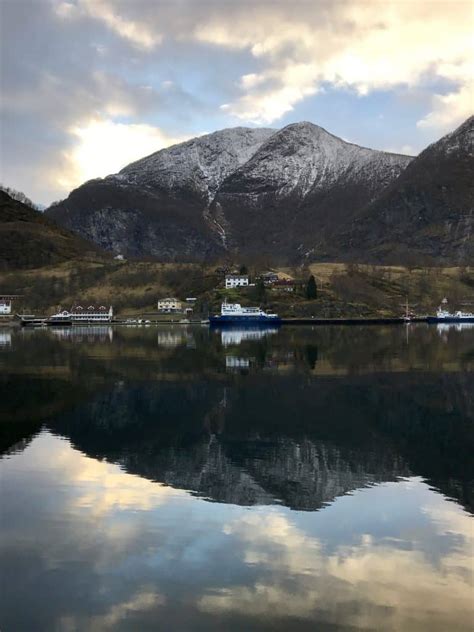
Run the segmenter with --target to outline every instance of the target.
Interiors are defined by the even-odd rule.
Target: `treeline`
[[[9,195],[13,199],[22,203],[26,205],[34,210],[41,212],[43,208],[36,204],[22,192],[12,188],[4,185],[0,182],[0,189]]]

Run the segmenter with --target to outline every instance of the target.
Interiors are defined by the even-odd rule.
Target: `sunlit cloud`
[[[6,489],[16,489],[16,521],[5,521],[2,541],[20,556],[29,555],[44,577],[78,560],[73,573],[60,574],[65,590],[59,590],[53,613],[60,612],[59,628],[66,630],[107,630],[134,624],[138,616],[155,620],[177,606],[174,584],[179,577],[185,589],[182,605],[215,617],[225,626],[225,616],[260,617],[270,627],[275,620],[282,626],[290,618],[323,627],[337,626],[357,630],[390,630],[470,631],[472,627],[472,517],[417,478],[377,485],[340,498],[317,513],[295,512],[281,506],[242,507],[205,502],[186,492],[129,474],[118,465],[86,456],[65,440],[44,431],[24,449],[1,462]],[[31,515],[50,528],[39,530],[24,524],[22,507],[27,500],[31,503]],[[80,577],[82,602],[73,604],[65,596],[76,589]],[[37,603],[37,591],[24,592],[26,606]],[[112,575],[115,589],[109,589]]]
[[[445,132],[451,131],[454,123],[459,123],[468,118],[474,111],[474,82],[469,82],[458,90],[444,95],[434,95],[432,101],[433,110],[417,122],[419,128],[431,128]]]
[[[457,547],[441,553],[438,561],[431,560],[416,545],[407,548],[402,541],[375,538],[370,534],[363,534],[358,542],[351,545],[340,544],[332,552],[325,552],[322,541],[302,531],[279,509],[266,510],[239,517],[225,526],[225,532],[244,543],[244,563],[265,569],[254,585],[226,587],[200,598],[199,605],[204,612],[221,613],[244,612],[251,616],[268,618],[293,616],[302,619],[313,619],[317,612],[325,623],[341,624],[341,620],[349,627],[362,630],[370,628],[387,630],[426,629],[442,632],[455,622],[458,630],[468,630],[472,614],[470,564],[472,549],[472,519],[453,503],[447,503],[433,492],[426,490],[427,500],[421,511],[430,517],[435,532],[443,535],[450,534],[457,538]],[[414,493],[414,488],[402,483],[391,483],[360,493],[374,495],[374,503],[380,490],[387,487]],[[367,604],[356,612],[351,605],[355,603]],[[417,488],[426,486],[417,481]],[[290,576],[292,589],[287,588]]]
[[[419,123],[444,130],[461,122],[472,111],[473,95],[470,83],[473,68],[472,5],[468,2],[352,2],[317,5],[318,9],[311,12],[307,3],[293,4],[262,5],[254,9],[252,20],[243,9],[228,20],[224,15],[218,15],[197,26],[194,33],[197,40],[232,49],[246,48],[265,66],[261,72],[243,75],[237,85],[243,94],[225,107],[226,111],[241,119],[270,123],[279,118],[307,96],[313,94],[325,83],[341,89],[353,90],[361,96],[377,91],[416,85],[428,78],[455,82],[459,87],[447,95],[435,95],[431,112]]]
[[[311,64],[291,64],[279,71],[270,71],[266,73],[245,75],[241,79],[240,84],[243,89],[251,91],[256,88],[256,93],[249,92],[234,103],[221,105],[222,109],[239,118],[258,124],[267,124],[279,119],[286,113],[292,110],[294,105],[306,97],[314,94],[318,91],[318,87],[314,80],[317,74],[316,68]],[[258,87],[262,85],[271,86],[259,91]]]
[[[70,132],[77,140],[76,144],[71,151],[65,154],[66,162],[68,169],[58,179],[59,186],[66,189],[74,187],[87,180],[115,173],[131,162],[184,139],[170,137],[158,128],[143,124],[131,124],[117,123],[110,119],[104,120],[99,119],[90,121],[83,126],[70,128]]]
[[[196,135],[200,129],[213,130],[243,124],[279,127],[304,117],[340,136],[350,136],[354,142],[380,149],[408,146],[413,154],[458,125],[473,112],[473,73],[472,3],[467,0],[414,0],[410,3],[393,0],[317,0],[233,2],[181,0],[177,2],[151,2],[147,0],[24,0],[2,3],[1,37],[2,45],[1,134],[9,158],[2,166],[2,179],[43,204],[66,194],[84,178],[98,177],[116,170],[143,154],[168,145],[174,140]],[[371,110],[376,100],[377,112],[384,108],[385,124],[371,125]],[[121,139],[115,144],[105,130],[114,129]],[[94,141],[89,131],[92,126],[105,144]],[[346,125],[344,118],[353,110],[353,123]],[[403,95],[420,95],[411,104]],[[130,140],[132,148],[124,148],[124,137]],[[365,111],[363,99],[372,100]],[[334,111],[327,105],[334,98]]]
[[[81,455],[70,447],[69,442],[44,432],[35,442],[28,447],[29,467],[33,469],[39,467],[46,451],[54,447],[55,459],[51,466],[53,474],[60,480],[68,480],[75,483],[77,493],[71,500],[70,510],[86,510],[95,518],[110,518],[115,512],[128,510],[137,511],[149,511],[178,496],[185,496],[185,493],[125,472],[117,465]],[[123,523],[120,527],[120,536],[124,538],[124,527]]]

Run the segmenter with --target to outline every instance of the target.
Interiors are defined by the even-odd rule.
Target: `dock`
[[[281,318],[281,324],[286,325],[365,325],[397,325],[416,322],[427,322],[427,317],[412,318],[408,321],[401,317],[385,318],[360,318],[353,317],[349,318]]]

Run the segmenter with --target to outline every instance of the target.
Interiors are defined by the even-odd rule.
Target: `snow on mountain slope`
[[[275,133],[264,143],[250,160],[234,172],[231,179],[224,184],[224,191],[231,191],[234,177],[241,187],[242,183],[254,192],[266,192],[273,189],[280,198],[296,192],[298,198],[302,199],[312,190],[333,186],[343,174],[371,176],[376,179],[377,173],[367,172],[368,166],[376,170],[387,166],[397,175],[410,161],[410,157],[371,150],[344,141],[320,127],[308,122],[303,122],[290,125]]]
[[[120,173],[89,181],[71,193],[67,199],[51,207],[47,212],[61,224],[96,242],[104,249],[132,256],[153,256],[169,260],[204,260],[222,254],[221,230],[218,222],[208,217],[208,207],[223,179],[237,167],[249,159],[262,143],[274,132],[268,129],[234,128],[209,134],[159,151],[127,166]]]
[[[125,167],[120,173],[88,182],[72,192],[66,200],[48,209],[47,213],[63,225],[90,239],[105,249],[131,256],[154,256],[163,260],[184,261],[218,259],[222,257],[288,262],[319,260],[354,260],[405,261],[408,251],[435,259],[440,256],[446,261],[467,262],[472,255],[472,133],[472,117],[457,130],[429,147],[417,158],[368,149],[347,142],[308,122],[296,123],[279,130],[238,128],[222,130],[157,152]]]
[[[119,178],[131,184],[144,186],[170,192],[181,190],[198,192],[209,204],[213,199],[222,181],[239,166],[247,162],[258,149],[275,131],[271,129],[255,129],[239,127],[223,130],[191,140],[157,152],[131,164],[120,171]]]
[[[300,255],[302,249],[322,252],[321,243],[339,223],[351,218],[404,170],[412,158],[368,149],[346,142],[314,124],[304,122],[290,125],[272,135],[260,148],[249,161],[233,172],[223,183],[216,197],[214,211],[226,224],[232,243],[237,247],[257,247],[257,241],[267,251],[278,249],[285,256]],[[262,241],[262,230],[265,234]]]

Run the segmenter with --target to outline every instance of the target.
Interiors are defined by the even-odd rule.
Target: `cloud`
[[[416,478],[373,486],[340,498],[319,512],[296,512],[280,506],[243,507],[205,502],[185,492],[127,473],[118,465],[94,459],[74,449],[68,441],[43,430],[24,450],[1,462],[7,501],[15,491],[9,519],[3,524],[2,541],[10,553],[5,559],[10,576],[6,616],[18,616],[17,600],[11,589],[21,585],[24,610],[40,629],[152,629],[158,619],[169,629],[184,629],[188,620],[199,622],[202,629],[233,627],[237,617],[247,617],[247,628],[264,620],[268,628],[291,629],[291,624],[366,630],[470,630],[472,626],[472,516]],[[47,582],[25,582],[25,578],[45,577]],[[25,506],[36,521],[25,521]],[[37,530],[36,524],[47,524],[49,528]],[[49,598],[54,587],[54,604]]]
[[[102,632],[115,629],[125,620],[138,613],[142,615],[148,611],[155,611],[166,604],[166,598],[161,594],[154,591],[152,586],[148,587],[144,586],[131,598],[122,602],[111,605],[108,611],[102,614],[92,614],[86,623],[79,618],[69,614],[60,617],[58,627],[66,632],[73,632],[86,625],[88,632]]]
[[[279,119],[286,113],[292,110],[293,106],[305,98],[317,92],[318,88],[314,78],[317,74],[314,66],[310,64],[291,64],[279,71],[270,71],[259,75],[255,74],[245,75],[241,78],[240,84],[243,90],[252,90],[254,91],[241,97],[234,104],[223,104],[222,109],[239,118],[258,124],[267,124]]]
[[[33,200],[44,203],[68,193],[67,183],[78,183],[86,131],[96,120],[102,123],[100,134],[109,128],[145,144],[144,131],[160,146],[171,139],[193,136],[201,129],[214,129],[244,123],[259,124],[288,123],[293,110],[313,103],[303,117],[320,123],[318,105],[329,94],[347,95],[350,104],[326,118],[325,127],[353,107],[355,121],[351,130],[328,126],[335,133],[356,138],[360,144],[374,145],[372,134],[381,144],[420,147],[458,125],[472,111],[472,19],[470,2],[416,1],[411,2],[342,0],[232,2],[181,0],[177,2],[151,2],[147,0],[24,0],[1,3],[1,127],[3,155],[0,178],[7,184],[25,191]],[[423,93],[422,103],[396,102],[406,129],[397,138],[378,129],[374,132],[367,113],[364,127],[358,127],[361,109],[354,100],[382,93],[392,95]],[[118,159],[103,164],[94,174],[87,168],[88,177],[111,171],[128,154],[122,150]]]
[[[422,483],[410,482],[385,484],[357,494],[370,496],[377,507],[376,497],[389,487],[398,494],[423,493],[423,505],[420,510],[430,519],[428,530],[436,537],[440,535],[456,538],[456,546],[440,552],[440,559],[432,559],[423,550],[423,544],[415,530],[403,539],[380,538],[364,532],[354,544],[340,544],[328,551],[323,542],[300,529],[279,509],[267,509],[239,517],[225,526],[225,533],[243,542],[244,562],[257,568],[255,584],[229,586],[202,596],[198,603],[201,610],[215,614],[242,613],[264,619],[293,617],[328,624],[357,629],[378,629],[391,630],[428,629],[440,632],[455,627],[461,630],[468,629],[472,611],[469,572],[472,544],[472,519],[453,503],[447,503]],[[353,503],[353,498],[338,501],[340,507],[342,502]]]
[[[77,19],[85,16],[93,18],[102,22],[116,34],[121,37],[127,40],[140,49],[150,50],[156,47],[162,40],[161,34],[153,29],[144,24],[123,17],[113,2],[108,2],[105,0],[78,0],[77,4],[62,1],[55,5],[56,14],[61,18],[68,19]]]
[[[172,145],[186,139],[171,137],[158,128],[149,125],[116,123],[110,119],[96,119],[88,121],[84,126],[71,128],[70,132],[78,139],[70,151],[63,153],[68,166],[58,177],[57,184],[62,188],[69,190],[92,178],[103,177],[111,173],[115,173],[131,162],[165,147]]]
[[[341,89],[350,89],[363,96],[375,91],[386,91],[402,86],[414,86],[428,79],[454,82],[459,87],[447,96],[436,95],[433,100],[434,109],[419,123],[443,130],[462,121],[472,108],[472,89],[469,84],[472,73],[472,5],[468,2],[363,2],[318,3],[317,10],[305,2],[286,4],[258,5],[249,16],[243,5],[241,11],[228,20],[225,15],[213,15],[207,22],[203,21],[195,28],[194,35],[199,41],[230,49],[247,48],[263,67],[261,72],[242,75],[239,84],[241,95],[234,101],[225,105],[225,110],[242,119],[268,123],[275,121],[309,95],[313,94],[326,83]]]
[[[451,92],[445,95],[434,95],[432,101],[433,110],[417,122],[417,126],[421,128],[435,129],[437,131],[447,132],[452,130],[455,125],[462,122],[470,116],[474,110],[474,81],[460,87],[457,91]]]

